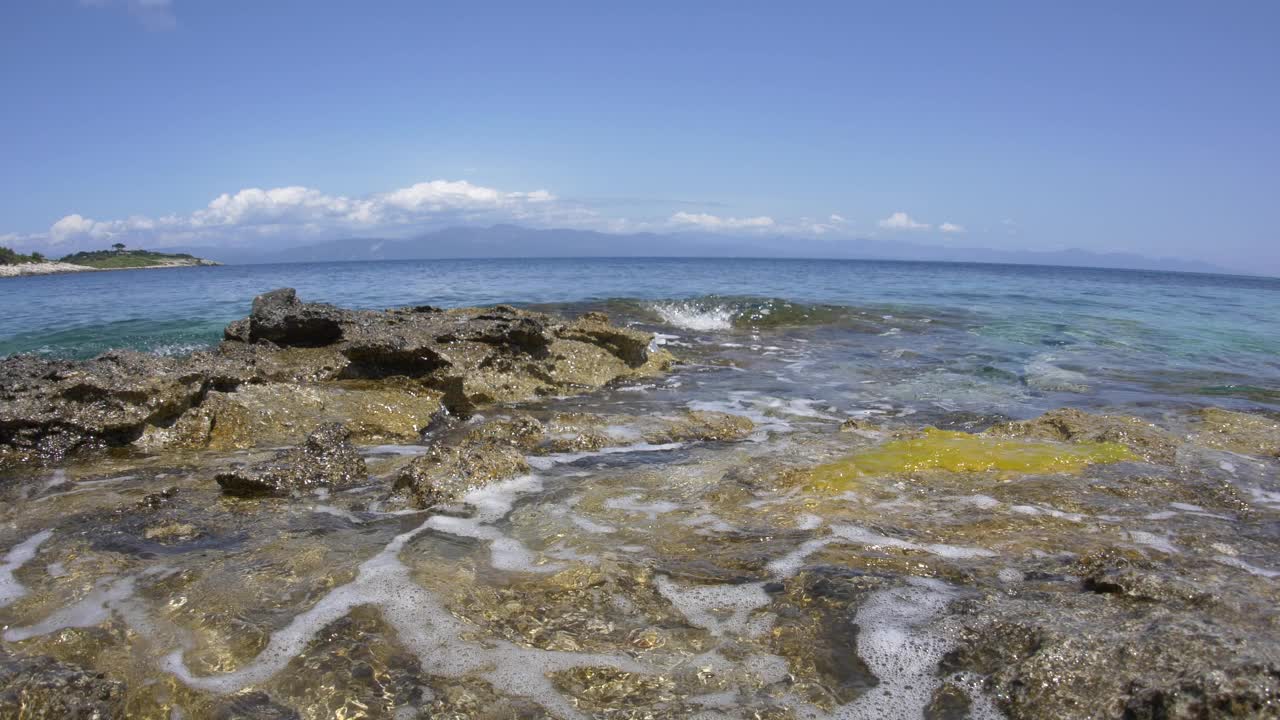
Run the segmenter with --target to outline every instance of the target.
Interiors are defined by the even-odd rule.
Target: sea
[[[1063,267],[883,261],[740,259],[589,259],[440,260],[249,265],[19,277],[0,281],[0,355],[28,353],[81,359],[122,347],[173,356],[216,345],[227,322],[246,315],[254,295],[279,287],[293,287],[304,300],[361,308],[430,305],[452,307],[507,303],[571,315],[588,309],[609,311],[615,319],[655,330],[675,343],[697,344],[792,360],[779,366],[797,382],[811,385],[816,372],[838,385],[874,384],[889,397],[923,406],[976,409],[1023,417],[1054,404],[1147,406],[1202,403],[1280,409],[1280,278]],[[769,342],[761,346],[760,331],[769,331]]]

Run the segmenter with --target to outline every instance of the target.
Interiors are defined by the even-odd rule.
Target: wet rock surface
[[[1217,408],[1206,408],[1200,414],[1199,432],[1197,439],[1205,445],[1247,454],[1275,457],[1280,456],[1280,423],[1273,419],[1257,415],[1230,411]]]
[[[996,436],[1038,438],[1076,443],[1085,442],[1113,442],[1126,446],[1145,459],[1163,463],[1172,462],[1179,442],[1175,436],[1149,422],[1132,417],[1093,414],[1070,408],[1052,411],[1032,420],[1010,423],[993,427],[988,433]]]
[[[651,347],[651,334],[611,325],[597,313],[568,324],[549,316],[508,307],[450,310],[422,307],[376,311],[347,309],[300,301],[292,289],[280,289],[256,297],[250,317],[230,324],[218,349],[178,359],[127,351],[111,352],[84,362],[20,356],[0,360],[0,459],[11,465],[42,461],[56,463],[79,450],[135,446],[147,450],[175,447],[234,448],[299,440],[326,421],[346,421],[362,442],[409,441],[443,405],[465,415],[487,405],[589,390],[621,378],[659,374],[673,362],[669,352]]]
[[[45,656],[32,657],[12,656],[0,651],[0,716],[37,720],[112,720],[125,717],[125,688],[123,683],[109,679],[105,674],[86,670]]]
[[[309,434],[303,446],[278,452],[273,459],[246,467],[235,468],[218,473],[215,479],[225,493],[241,497],[284,496],[312,490],[336,490],[364,482],[367,478],[367,471],[364,461],[351,443],[351,433],[344,425],[334,423],[323,426]]]

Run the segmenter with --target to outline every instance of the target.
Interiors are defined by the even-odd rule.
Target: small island
[[[67,255],[56,261],[50,260],[37,251],[25,255],[0,245],[0,277],[92,271],[202,266],[213,266],[221,264],[184,253],[169,254],[139,249],[129,250],[123,243],[117,243],[109,249],[97,251],[83,251]]]

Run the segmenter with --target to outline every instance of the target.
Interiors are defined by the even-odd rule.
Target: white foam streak
[[[830,716],[842,720],[860,720],[921,717],[939,681],[935,671],[949,645],[945,640],[927,630],[926,625],[944,610],[952,595],[946,584],[934,579],[910,578],[907,586],[872,593],[859,608],[853,621],[859,626],[858,653],[881,682],[851,703],[836,709]]]
[[[578,718],[583,716],[555,690],[546,673],[587,666],[609,666],[632,672],[644,672],[646,668],[624,656],[533,650],[495,639],[481,645],[464,640],[464,635],[477,629],[453,616],[430,592],[413,581],[399,556],[409,541],[432,526],[431,518],[418,527],[395,537],[382,551],[360,565],[356,579],[333,590],[311,608],[293,618],[289,625],[272,635],[269,645],[252,662],[233,672],[207,676],[195,676],[186,666],[180,650],[166,657],[162,666],[189,686],[225,695],[247,686],[261,684],[285,668],[289,661],[305,650],[322,629],[360,605],[376,606],[398,634],[399,641],[418,656],[424,668],[433,674],[454,677],[474,673],[507,692],[536,700],[547,710],[565,717]],[[496,501],[487,507],[494,511],[500,503]]]
[[[113,580],[100,581],[90,593],[80,601],[53,613],[34,625],[8,629],[2,634],[5,641],[16,642],[68,628],[93,627],[101,624],[109,619],[114,605],[131,597],[135,586],[135,580],[132,576]]]
[[[0,608],[8,605],[27,594],[26,588],[18,582],[14,575],[15,571],[34,558],[39,547],[52,536],[53,530],[43,530],[11,548],[0,567]]]
[[[558,464],[568,464],[584,459],[611,455],[644,452],[663,452],[681,448],[685,444],[678,442],[660,444],[642,443],[613,447],[607,447],[599,450],[575,453],[564,453],[541,456],[532,456],[527,458],[528,465],[539,470],[548,470]]]
[[[757,637],[767,632],[771,624],[771,617],[752,618],[754,612],[772,601],[764,589],[764,583],[705,585],[683,587],[663,575],[655,579],[658,590],[690,623],[709,631],[712,635],[723,636],[726,632],[749,637]]]
[[[780,576],[789,576],[795,574],[810,555],[831,544],[841,541],[871,546],[892,547],[926,552],[949,559],[968,559],[980,557],[994,557],[997,553],[984,548],[960,546],[936,543],[932,544],[922,544],[883,535],[859,526],[849,525],[832,525],[830,529],[832,534],[828,537],[812,539],[803,543],[795,550],[770,562],[766,567],[770,572]]]

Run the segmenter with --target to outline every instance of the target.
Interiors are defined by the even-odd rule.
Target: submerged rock
[[[30,657],[12,656],[0,651],[0,716],[36,720],[108,720],[125,717],[125,684],[108,678],[104,673],[90,671],[44,656]]]
[[[1196,438],[1199,443],[1213,447],[1246,454],[1275,457],[1280,457],[1280,423],[1261,416],[1206,407],[1200,414],[1200,431]]]
[[[311,433],[303,446],[280,451],[273,459],[246,467],[240,467],[218,473],[216,480],[226,494],[246,497],[267,496],[288,496],[297,492],[318,489],[337,489],[360,483],[368,478],[364,461],[351,443],[351,432],[342,424],[332,423],[321,427]]]
[[[810,473],[814,486],[829,489],[843,489],[846,484],[860,477],[905,474],[936,470],[953,472],[1043,473],[1076,472],[1091,464],[1116,462],[1134,458],[1125,446],[1112,442],[1092,442],[1069,444],[1045,441],[1000,438],[927,428],[919,436],[897,439],[816,468]]]
[[[1035,419],[1004,424],[992,428],[986,433],[993,436],[1044,439],[1076,443],[1117,443],[1125,446],[1146,460],[1166,464],[1173,463],[1179,443],[1176,437],[1152,424],[1135,417],[1090,414],[1073,408],[1060,408],[1046,413]]]
[[[209,712],[210,720],[298,720],[301,716],[293,709],[274,701],[267,693],[260,691],[243,691],[217,701]]]
[[[670,420],[667,428],[656,430],[646,435],[646,441],[657,444],[661,443],[699,441],[730,442],[745,439],[756,429],[752,420],[744,416],[714,411],[690,411],[687,413]]]
[[[943,672],[966,671],[986,676],[984,686],[1011,720],[1051,717],[1098,717],[1203,720],[1276,717],[1280,712],[1280,672],[1267,629],[1274,615],[1268,611],[1260,617],[1217,617],[1201,612],[1183,613],[1180,599],[1129,598],[1117,603],[1112,594],[1029,593],[1015,598],[995,596],[964,603],[959,645],[943,662]]]

